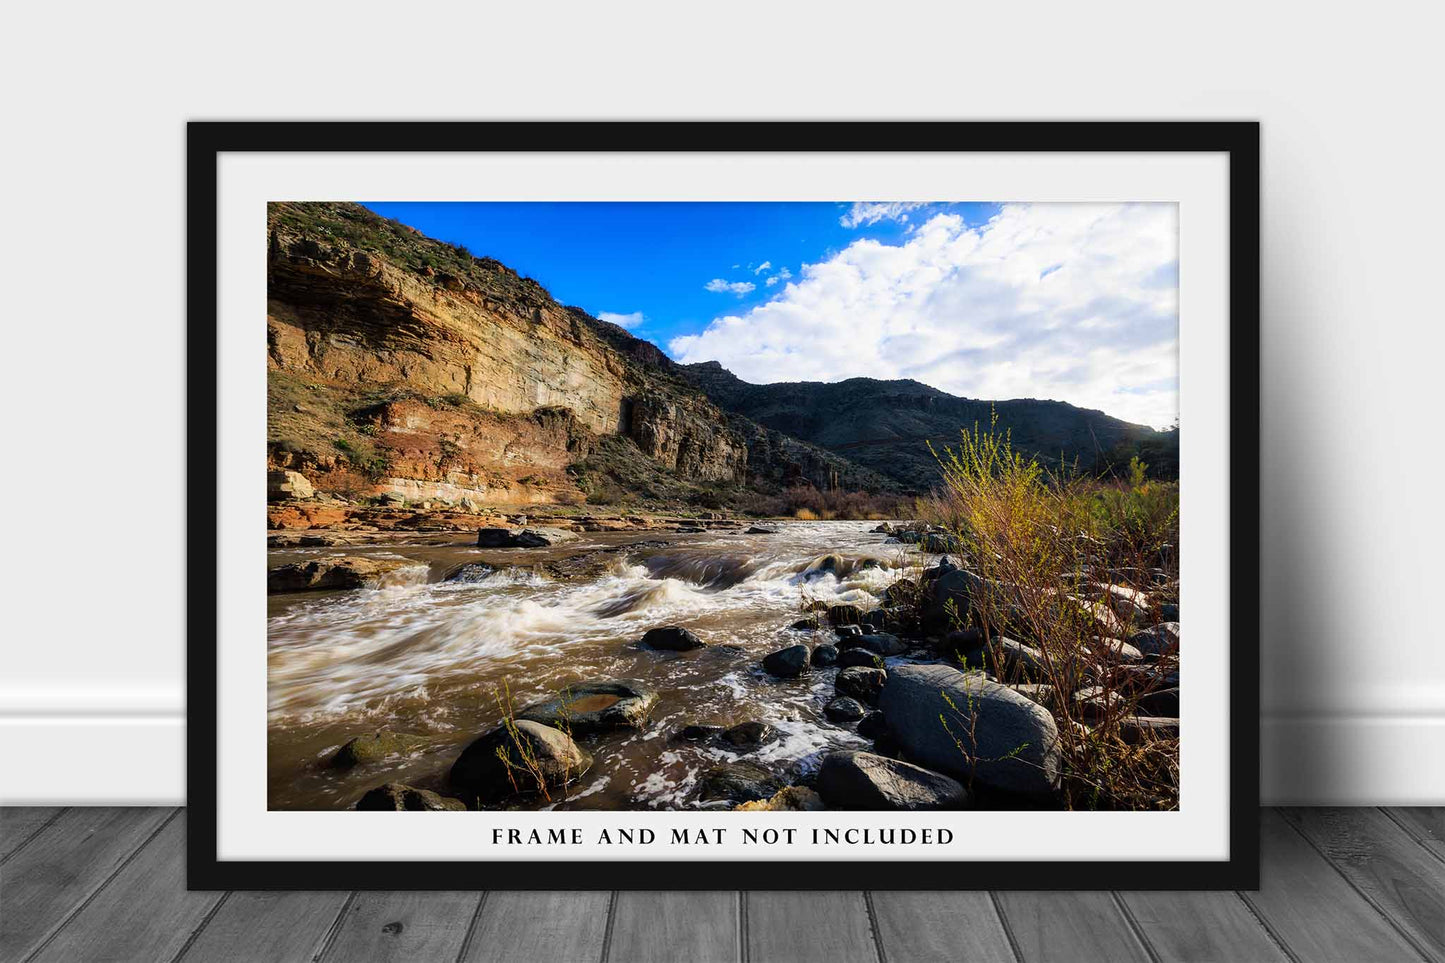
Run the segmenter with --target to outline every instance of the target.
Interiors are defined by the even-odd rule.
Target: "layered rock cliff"
[[[355,495],[397,494],[407,498],[503,504],[569,502],[585,497],[578,470],[607,438],[613,460],[629,457],[614,444],[620,440],[683,485],[737,485],[749,480],[749,423],[742,432],[654,346],[576,308],[559,305],[541,285],[492,260],[432,239],[353,204],[275,203],[268,210],[268,266],[269,468],[304,471],[323,490]],[[765,475],[781,475],[786,464],[762,464]],[[827,462],[825,452],[803,460]]]

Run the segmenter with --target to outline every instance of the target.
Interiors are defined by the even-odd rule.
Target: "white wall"
[[[1445,576],[1445,523],[1432,498],[1444,463],[1434,428],[1440,411],[1442,160],[1438,5],[1377,3],[1351,19],[1311,6],[1111,4],[794,4],[590,4],[565,13],[532,5],[252,2],[246,4],[22,5],[6,16],[3,244],[5,626],[0,679],[0,797],[12,801],[178,802],[183,798],[184,120],[191,118],[435,119],[556,118],[1260,119],[1263,123],[1263,613],[1261,664],[1265,796],[1267,801],[1445,803],[1445,638],[1431,605]]]

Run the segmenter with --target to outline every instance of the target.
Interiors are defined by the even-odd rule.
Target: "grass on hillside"
[[[1147,480],[1147,467],[1134,458],[1127,478],[1103,479],[1075,474],[1065,466],[1054,472],[1013,450],[1007,433],[990,430],[963,432],[961,447],[938,454],[945,490],[919,503],[921,517],[945,528],[958,542],[964,566],[985,580],[956,621],[982,630],[990,645],[1005,637],[1031,645],[1041,653],[1042,669],[1030,680],[1054,686],[1049,708],[1058,726],[1064,754],[1063,796],[1070,809],[1174,809],[1179,801],[1178,740],[1125,738],[1125,722],[1136,714],[1142,693],[1113,653],[1098,641],[1109,618],[1097,607],[1124,608],[1140,628],[1159,621],[1159,604],[1178,601],[1179,484]],[[1109,584],[1147,595],[1147,610],[1131,611],[1131,603],[1104,589]],[[1177,652],[1165,655],[1154,667],[1161,671],[1177,670]],[[1093,701],[1075,700],[1075,692],[1097,685]]]

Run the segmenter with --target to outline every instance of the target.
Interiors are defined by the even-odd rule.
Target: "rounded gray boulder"
[[[964,787],[956,780],[909,763],[862,751],[838,751],[825,756],[817,777],[817,790],[828,808],[856,810],[932,810],[957,808],[967,803],[968,796]]]
[[[905,665],[890,670],[877,703],[886,716],[889,730],[905,756],[924,766],[960,780],[1002,792],[1036,796],[1050,795],[1059,783],[1062,756],[1056,724],[1047,710],[1024,696],[977,673],[964,673],[945,665]]]

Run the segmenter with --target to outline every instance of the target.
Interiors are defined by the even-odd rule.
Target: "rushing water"
[[[599,534],[547,549],[478,549],[459,535],[456,544],[271,551],[270,565],[341,553],[397,556],[412,560],[378,589],[270,597],[268,632],[269,704],[269,799],[272,809],[330,809],[350,806],[369,788],[390,780],[446,792],[446,771],[464,746],[499,722],[503,692],[517,709],[547,697],[571,682],[637,678],[657,689],[661,697],[647,729],[590,736],[580,740],[597,760],[560,806],[629,809],[689,807],[698,775],[716,764],[741,759],[797,776],[813,768],[826,748],[865,746],[856,733],[825,720],[821,709],[833,694],[834,669],[818,670],[794,680],[773,680],[758,667],[763,654],[800,641],[824,641],[787,628],[811,600],[873,604],[909,563],[901,547],[863,522],[788,522],[766,536],[716,532],[658,537],[656,533]],[[382,728],[419,735],[423,745],[402,757],[345,771],[328,768],[328,759],[347,738]],[[670,737],[686,724],[730,725],[757,719],[780,729],[784,738],[743,756]],[[582,580],[551,579],[533,569],[540,562],[616,547],[600,575]],[[678,653],[643,650],[635,644],[647,628],[683,624],[710,644],[700,651]],[[487,562],[498,570],[473,581],[443,581],[445,576],[467,562]],[[844,561],[822,571],[817,559],[834,552]]]

